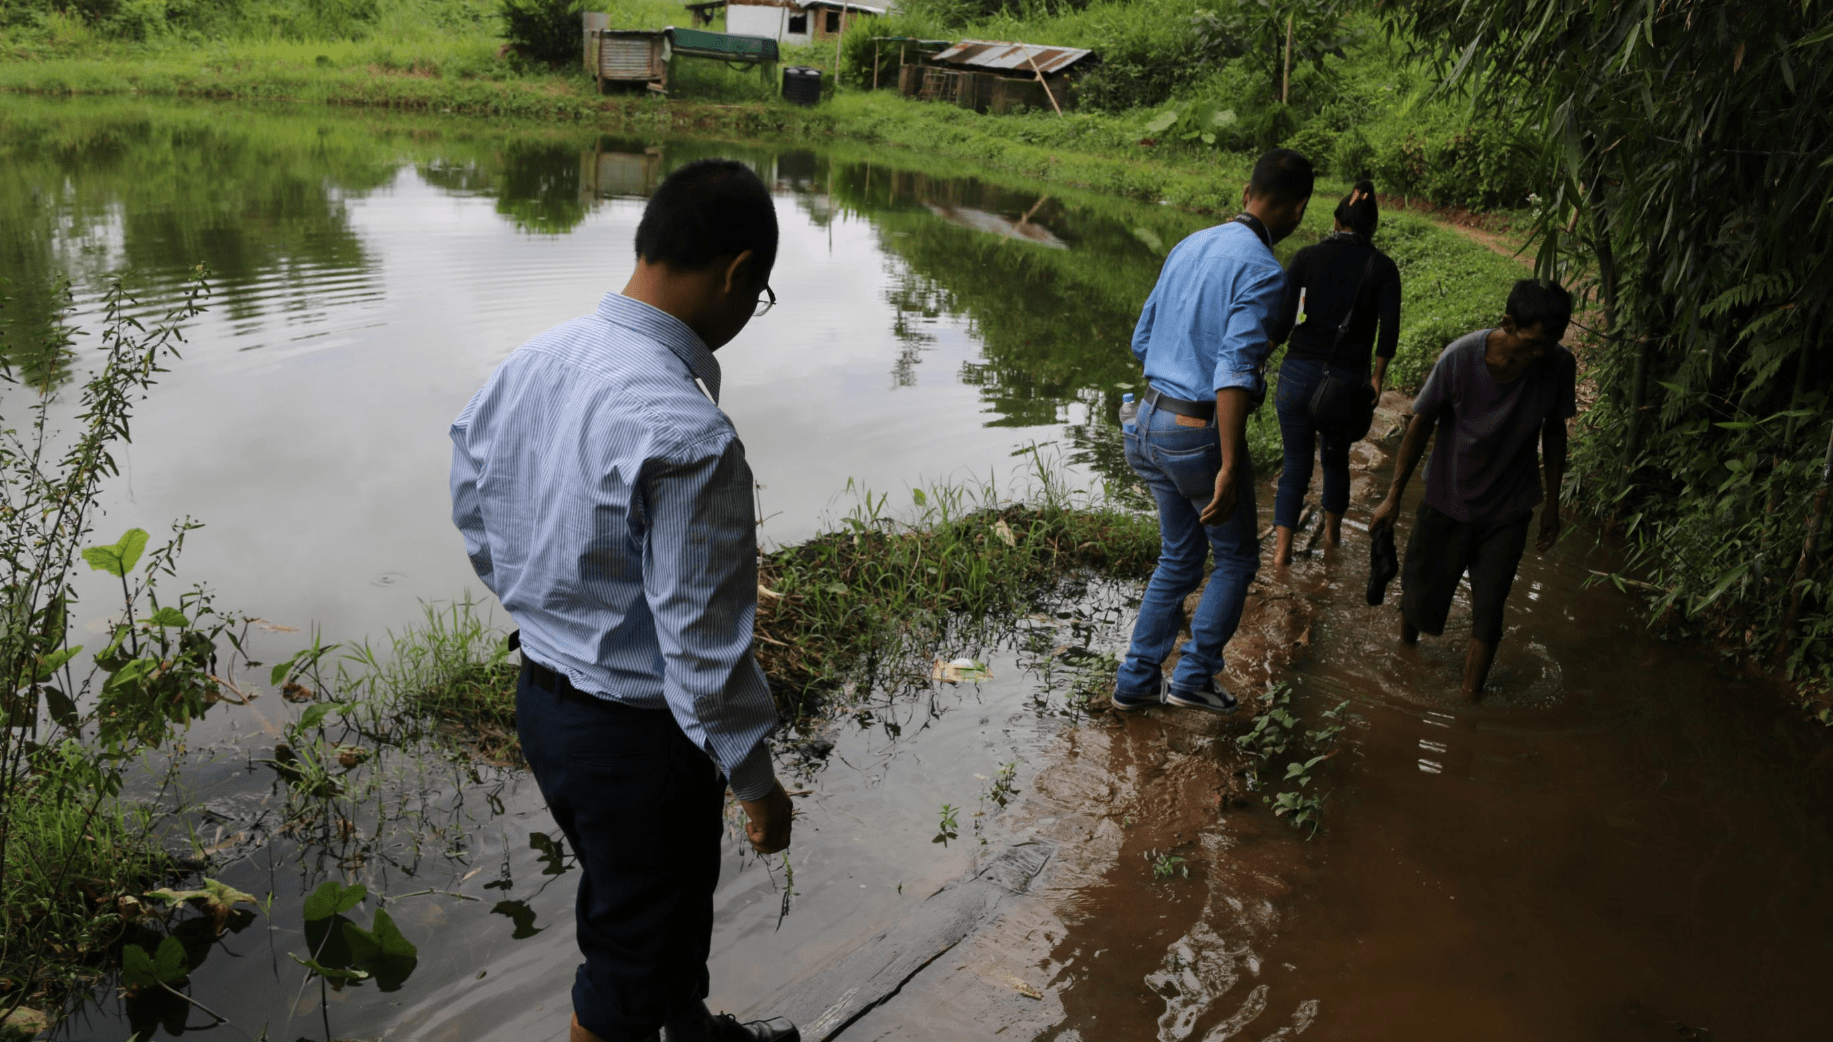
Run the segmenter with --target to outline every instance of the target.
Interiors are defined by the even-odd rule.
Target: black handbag
[[[1378,395],[1364,375],[1349,380],[1334,372],[1327,359],[1324,374],[1309,400],[1307,410],[1313,422],[1318,428],[1344,437],[1351,442],[1362,440],[1371,428]],[[1351,298],[1350,305],[1338,326],[1328,359],[1334,359],[1352,321],[1361,290],[1372,271],[1375,255],[1372,250],[1370,258]]]

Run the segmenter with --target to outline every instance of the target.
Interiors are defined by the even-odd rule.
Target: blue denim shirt
[[[1140,316],[1132,342],[1133,353],[1142,361],[1148,382],[1163,394],[1192,401],[1211,401],[1219,390],[1236,387],[1246,388],[1254,405],[1265,396],[1264,365],[1271,349],[1266,328],[1282,302],[1286,283],[1285,271],[1269,249],[1247,225],[1231,222],[1197,232],[1180,242],[1170,253]]]
[[[638,707],[670,710],[686,735],[718,764],[741,800],[767,795],[775,780],[765,736],[776,721],[774,703],[751,651],[758,579],[753,479],[733,426],[716,405],[721,369],[701,339],[676,317],[618,294],[607,294],[595,313],[552,328],[514,351],[494,372],[451,427],[453,516],[475,570],[520,628],[523,655],[568,678],[578,690]]]

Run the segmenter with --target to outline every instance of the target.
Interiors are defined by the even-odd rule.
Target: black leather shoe
[[[741,1024],[733,1015],[723,1013],[712,1018],[709,1039],[713,1042],[800,1042],[801,1037],[798,1028],[787,1019],[778,1017]]]
[[[680,1010],[666,1022],[661,1032],[661,1042],[800,1042],[799,1030],[788,1019],[778,1018],[741,1024],[730,1014],[712,1015],[703,1004],[695,1003],[692,1008]]]

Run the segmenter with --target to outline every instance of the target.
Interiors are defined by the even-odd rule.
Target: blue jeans
[[[1224,666],[1223,649],[1238,627],[1248,588],[1260,565],[1256,501],[1251,463],[1242,449],[1237,506],[1220,525],[1203,526],[1198,517],[1213,497],[1215,479],[1222,465],[1215,421],[1201,427],[1177,426],[1175,414],[1144,404],[1138,413],[1136,431],[1124,434],[1126,459],[1152,492],[1157,504],[1161,531],[1161,555],[1143,596],[1130,647],[1118,674],[1117,691],[1122,697],[1143,698],[1157,696],[1162,664],[1174,648],[1186,597],[1203,581],[1206,558],[1213,549],[1216,565],[1190,624],[1192,637],[1184,646],[1170,685],[1178,691],[1205,691]]]
[[[1318,429],[1309,414],[1308,403],[1326,373],[1326,363],[1320,360],[1287,358],[1280,367],[1275,405],[1282,436],[1284,463],[1276,494],[1274,520],[1278,526],[1296,530],[1300,519],[1304,497],[1310,483],[1314,461],[1320,450],[1323,462],[1322,506],[1326,512],[1341,515],[1348,510],[1350,480],[1348,458],[1349,442],[1340,435]],[[1339,377],[1352,378],[1356,375],[1340,368],[1330,367]]]

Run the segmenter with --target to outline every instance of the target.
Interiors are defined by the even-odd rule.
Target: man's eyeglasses
[[[766,284],[763,291],[763,296],[759,297],[753,317],[761,317],[770,311],[777,303],[777,298],[773,290]]]

